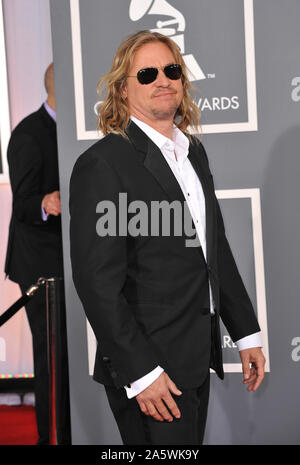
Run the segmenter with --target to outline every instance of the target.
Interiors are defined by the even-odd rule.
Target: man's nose
[[[159,69],[158,71],[158,75],[155,82],[157,86],[168,86],[170,85],[170,81],[168,77],[167,77],[162,69]]]

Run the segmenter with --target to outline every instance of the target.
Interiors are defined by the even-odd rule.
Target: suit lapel
[[[175,200],[186,201],[176,178],[160,150],[151,140],[132,120],[126,130],[130,139],[138,151],[143,152],[144,156],[144,165],[152,174],[165,192],[171,201]],[[213,233],[213,190],[208,176],[202,163],[202,159],[199,155],[196,144],[190,144],[189,153],[188,157],[202,185],[205,198],[206,212],[206,235],[207,261],[209,264],[212,251]],[[201,255],[203,254],[201,247],[197,247]]]
[[[213,231],[214,217],[213,200],[214,192],[212,188],[212,184],[209,178],[210,174],[207,174],[202,161],[204,158],[197,154],[198,149],[195,144],[190,144],[190,149],[188,157],[201,183],[203,190],[205,198],[206,220],[206,235],[207,263],[210,263],[211,261],[213,241]]]
[[[177,200],[184,201],[185,199],[179,184],[163,155],[158,147],[152,141],[132,120],[126,130],[127,133],[132,142],[138,150],[144,153],[144,166],[150,171],[167,195],[170,201]]]
[[[177,180],[168,164],[163,155],[157,146],[150,140],[148,142],[148,150],[146,156],[144,160],[144,165],[151,173],[156,179],[167,195],[171,201],[176,200],[184,201],[185,199],[180,186]]]

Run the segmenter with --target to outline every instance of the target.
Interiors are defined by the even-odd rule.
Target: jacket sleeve
[[[42,158],[39,147],[33,136],[26,134],[14,134],[13,132],[8,149],[8,159],[10,179],[13,196],[13,210],[16,217],[19,221],[29,224],[43,224],[42,218],[41,207],[43,196],[40,189],[42,172]]]
[[[223,218],[217,197],[215,195],[217,226],[217,260],[218,276],[220,295],[220,316],[234,342],[249,335],[261,331],[250,299],[239,272],[229,244],[226,236]],[[206,152],[202,144],[201,145],[202,151],[206,159],[207,165],[209,164]]]
[[[127,237],[111,234],[101,237],[96,230],[96,223],[100,216],[96,212],[97,204],[101,201],[111,201],[116,207],[116,217],[118,218],[118,208],[119,192],[123,191],[119,176],[106,161],[95,153],[86,153],[79,158],[74,167],[70,183],[70,237],[72,270],[74,283],[88,319],[94,332],[104,359],[110,360],[111,372],[116,387],[120,387],[140,378],[155,368],[158,364],[156,358],[135,318],[133,313],[122,291],[126,281],[127,271]]]

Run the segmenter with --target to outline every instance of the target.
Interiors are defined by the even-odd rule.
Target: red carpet
[[[35,410],[33,406],[12,406],[0,405],[0,445],[35,445],[38,439],[36,424]]]

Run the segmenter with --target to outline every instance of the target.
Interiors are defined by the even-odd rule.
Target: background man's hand
[[[260,347],[253,348],[247,349],[240,351],[240,355],[242,363],[243,373],[244,379],[243,384],[249,384],[248,391],[256,391],[261,384],[263,380],[264,376],[264,366],[266,361],[262,351]],[[252,365],[250,368],[250,364]]]
[[[150,415],[157,420],[162,421],[166,420],[170,422],[174,420],[170,412],[178,419],[181,415],[176,403],[171,394],[181,395],[182,393],[176,386],[174,383],[164,371],[159,377],[144,390],[136,396],[137,401],[139,404],[141,411],[147,415]]]
[[[60,194],[58,190],[44,196],[42,202],[42,207],[44,208],[45,212],[52,215],[57,216],[61,213]]]

